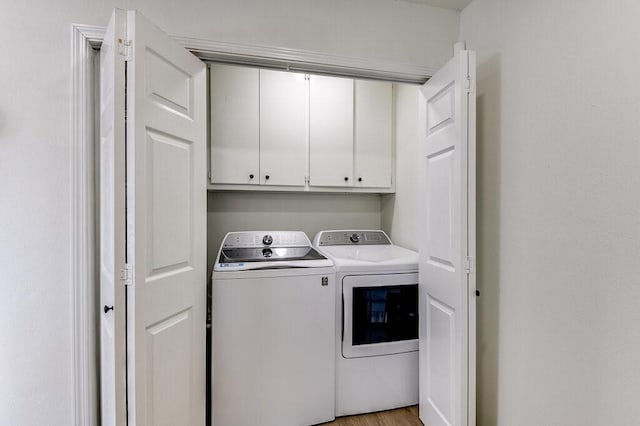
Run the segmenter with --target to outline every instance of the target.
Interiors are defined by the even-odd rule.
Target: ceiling
[[[400,0],[412,3],[421,4],[439,7],[457,10],[461,10],[469,4],[472,0]]]

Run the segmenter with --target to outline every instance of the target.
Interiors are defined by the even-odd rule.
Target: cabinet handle
[[[249,176],[249,179],[253,179],[254,177],[253,173],[252,175],[251,173]]]
[[[347,177],[344,178],[345,182],[346,182],[350,179]]]
[[[358,182],[362,182],[363,178],[362,180],[362,177],[359,177],[358,180]]]
[[[265,180],[269,180],[270,176],[269,175],[265,175]]]
[[[114,306],[110,306],[104,305],[104,306],[103,310],[106,315],[109,311],[114,309]]]

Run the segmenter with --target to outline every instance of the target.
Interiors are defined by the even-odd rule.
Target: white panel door
[[[387,188],[391,187],[392,169],[392,84],[388,82],[365,80],[355,80],[355,130],[354,134],[355,154],[355,170],[354,177],[356,187]]]
[[[125,127],[123,118],[125,114],[125,58],[118,53],[118,40],[124,39],[126,18],[124,10],[115,10],[108,24],[100,51],[100,249],[101,256],[100,265],[101,365],[101,425],[109,426],[126,424],[126,382],[125,289],[120,279],[121,271],[125,269],[125,239],[126,233],[125,210]]]
[[[230,184],[256,184],[260,183],[259,156],[260,119],[259,100],[260,91],[259,84],[259,70],[255,68],[244,67],[221,64],[212,64],[210,81],[211,129],[211,183]]]
[[[131,425],[203,425],[205,418],[206,214],[206,70],[204,64],[135,11],[115,13],[117,50],[127,55],[126,74],[126,120],[121,107],[114,102],[114,129],[120,129],[126,125],[126,139],[121,131],[114,135],[113,144],[126,152],[126,262],[131,272],[126,289],[126,379],[127,423]],[[124,100],[124,79],[118,79],[109,91],[113,91],[116,100]],[[124,62],[119,58],[114,65],[118,74]],[[117,301],[113,313],[125,310]],[[116,401],[124,397],[116,387]],[[113,160],[122,167],[123,156]],[[102,251],[103,261],[111,255]],[[119,244],[123,237],[117,236],[113,239]],[[120,204],[118,214],[125,211]],[[116,424],[125,424],[119,417]],[[114,253],[125,249],[116,247]]]
[[[420,105],[421,127],[421,209],[419,283],[420,305],[420,419],[429,426],[451,425],[458,426],[475,426],[475,274],[471,269],[475,251],[475,96],[473,89],[475,78],[475,53],[461,50],[421,88],[422,95]]]
[[[260,183],[267,185],[278,185],[305,186],[306,156],[305,148],[306,140],[306,83],[304,74],[260,69]]]
[[[309,141],[310,145],[310,186],[353,186],[353,80],[349,79],[323,76],[311,75],[310,80]]]

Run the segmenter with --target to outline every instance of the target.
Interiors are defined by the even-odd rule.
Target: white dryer
[[[336,416],[340,416],[384,410],[418,404],[418,253],[395,245],[382,230],[333,230],[319,232],[314,239],[314,247],[333,261],[336,267]]]
[[[312,248],[309,240],[303,232],[277,231],[255,231],[251,232],[231,232],[227,234],[219,251],[212,278],[212,408],[213,426],[298,426],[326,422],[334,419],[335,389],[335,270],[332,262]]]

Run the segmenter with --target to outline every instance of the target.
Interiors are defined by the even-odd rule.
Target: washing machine
[[[314,239],[313,246],[333,261],[337,272],[335,301],[336,313],[336,416],[342,416],[390,409],[418,404],[418,253],[393,244],[382,230],[330,230],[319,232]]]
[[[313,248],[307,236],[302,232],[280,231],[252,231],[248,232],[231,232],[226,235],[219,251],[212,275],[212,422],[214,426],[296,426],[316,424],[333,420],[335,416],[335,271],[332,262]]]

